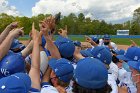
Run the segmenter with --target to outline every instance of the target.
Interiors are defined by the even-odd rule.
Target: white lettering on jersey
[[[1,73],[5,75],[5,76],[9,76],[10,74],[8,70],[6,69],[1,68]]]

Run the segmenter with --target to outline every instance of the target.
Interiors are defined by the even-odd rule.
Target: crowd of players
[[[55,19],[52,15],[43,20],[39,23],[40,31],[35,30],[34,22],[32,25],[32,29],[30,33],[30,37],[31,39],[27,46],[24,45],[18,41],[19,37],[24,35],[23,27],[19,28],[17,22],[14,22],[7,26],[0,36],[0,93],[140,93],[140,48],[134,43],[126,50],[118,49],[116,44],[112,42],[110,36],[106,34],[102,39],[95,37],[91,37],[85,36],[87,42],[91,43],[92,48],[82,49],[81,42],[77,41],[72,41],[67,35],[67,29],[59,29],[59,36],[54,42],[53,37],[56,27],[55,23]]]

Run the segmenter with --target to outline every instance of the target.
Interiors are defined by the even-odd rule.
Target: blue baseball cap
[[[94,42],[96,43],[99,39],[97,37],[93,36],[91,37]]]
[[[126,50],[121,49],[119,50],[115,50],[114,52],[118,55],[124,55],[125,51]]]
[[[14,39],[12,42],[10,49],[12,49],[10,50],[18,48],[22,50],[25,48],[25,45],[21,44],[18,39]]]
[[[93,55],[87,50],[82,50],[79,52],[83,55],[81,56],[88,57],[93,57]]]
[[[132,61],[138,61],[140,58],[140,48],[136,47],[132,47],[128,48],[128,49],[124,55],[117,55],[117,57],[119,60]]]
[[[75,46],[72,40],[71,40],[67,38],[62,37],[58,38],[55,42],[55,46],[56,45],[60,53],[63,58],[69,58],[73,56],[75,50]]]
[[[111,52],[104,47],[102,46],[96,46],[91,52],[94,57],[98,59],[104,63],[109,65],[111,63],[112,59],[112,57]]]
[[[103,37],[103,39],[108,40],[110,40],[111,39],[109,35],[107,34],[106,33]]]
[[[80,47],[81,47],[81,42],[77,41],[73,41],[74,45]]]
[[[21,53],[15,53],[11,51],[9,51],[7,55],[1,60],[0,65],[1,70],[0,73],[0,77],[5,77],[10,75],[13,74],[21,72],[25,72],[25,64],[24,60],[25,62],[24,58],[23,58]]]
[[[0,78],[0,93],[28,93],[31,87],[31,82],[30,78],[27,74],[21,73],[17,73],[12,75],[11,75],[7,77],[2,78],[1,80]]]
[[[86,50],[91,53],[91,51],[94,49],[92,48],[87,48]]]
[[[73,77],[73,71],[74,69],[70,61],[66,59],[62,58],[57,60],[55,59],[51,59],[48,64],[49,64],[49,65],[55,73],[58,78],[64,82],[70,82],[70,81]]]
[[[74,71],[74,78],[79,85],[86,88],[91,89],[99,89],[104,87],[107,83],[108,77],[108,73],[107,69],[103,63],[99,60],[95,58],[92,58],[89,57],[82,59],[77,62],[77,66],[75,70]]]
[[[140,72],[140,62],[138,61],[128,61],[128,65],[132,68]]]

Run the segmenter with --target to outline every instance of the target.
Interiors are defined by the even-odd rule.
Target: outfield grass
[[[115,44],[124,45],[131,45],[131,41],[129,40],[134,40],[132,41],[136,42],[136,45],[137,43],[140,47],[140,38],[135,39],[129,38],[112,38],[111,41],[117,43]],[[72,41],[73,40],[83,41],[81,42],[85,41],[85,38],[81,37],[82,38],[76,37],[71,37]]]
[[[125,38],[112,38],[112,41],[116,43],[116,44],[125,45],[130,45],[131,43],[130,39],[131,41],[132,39],[135,43],[136,41],[136,44],[140,46],[140,38],[138,39]]]
[[[112,38],[111,40],[117,44],[122,45],[130,45],[131,44],[130,40],[134,40],[140,47],[140,38],[138,39],[124,38]],[[85,40],[85,38],[83,37],[69,37],[70,39],[79,41],[84,42]],[[30,38],[25,38],[23,37],[18,40],[28,40]],[[56,36],[55,39],[57,38]]]

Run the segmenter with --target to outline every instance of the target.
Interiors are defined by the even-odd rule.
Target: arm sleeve
[[[113,50],[117,50],[118,49],[116,44],[113,42],[111,42],[111,46],[113,47]]]
[[[111,87],[112,89],[111,93],[118,93],[118,87],[114,78],[112,75],[113,74],[108,74],[108,83]]]
[[[40,93],[40,90],[33,88],[31,88],[29,92],[30,93]]]

